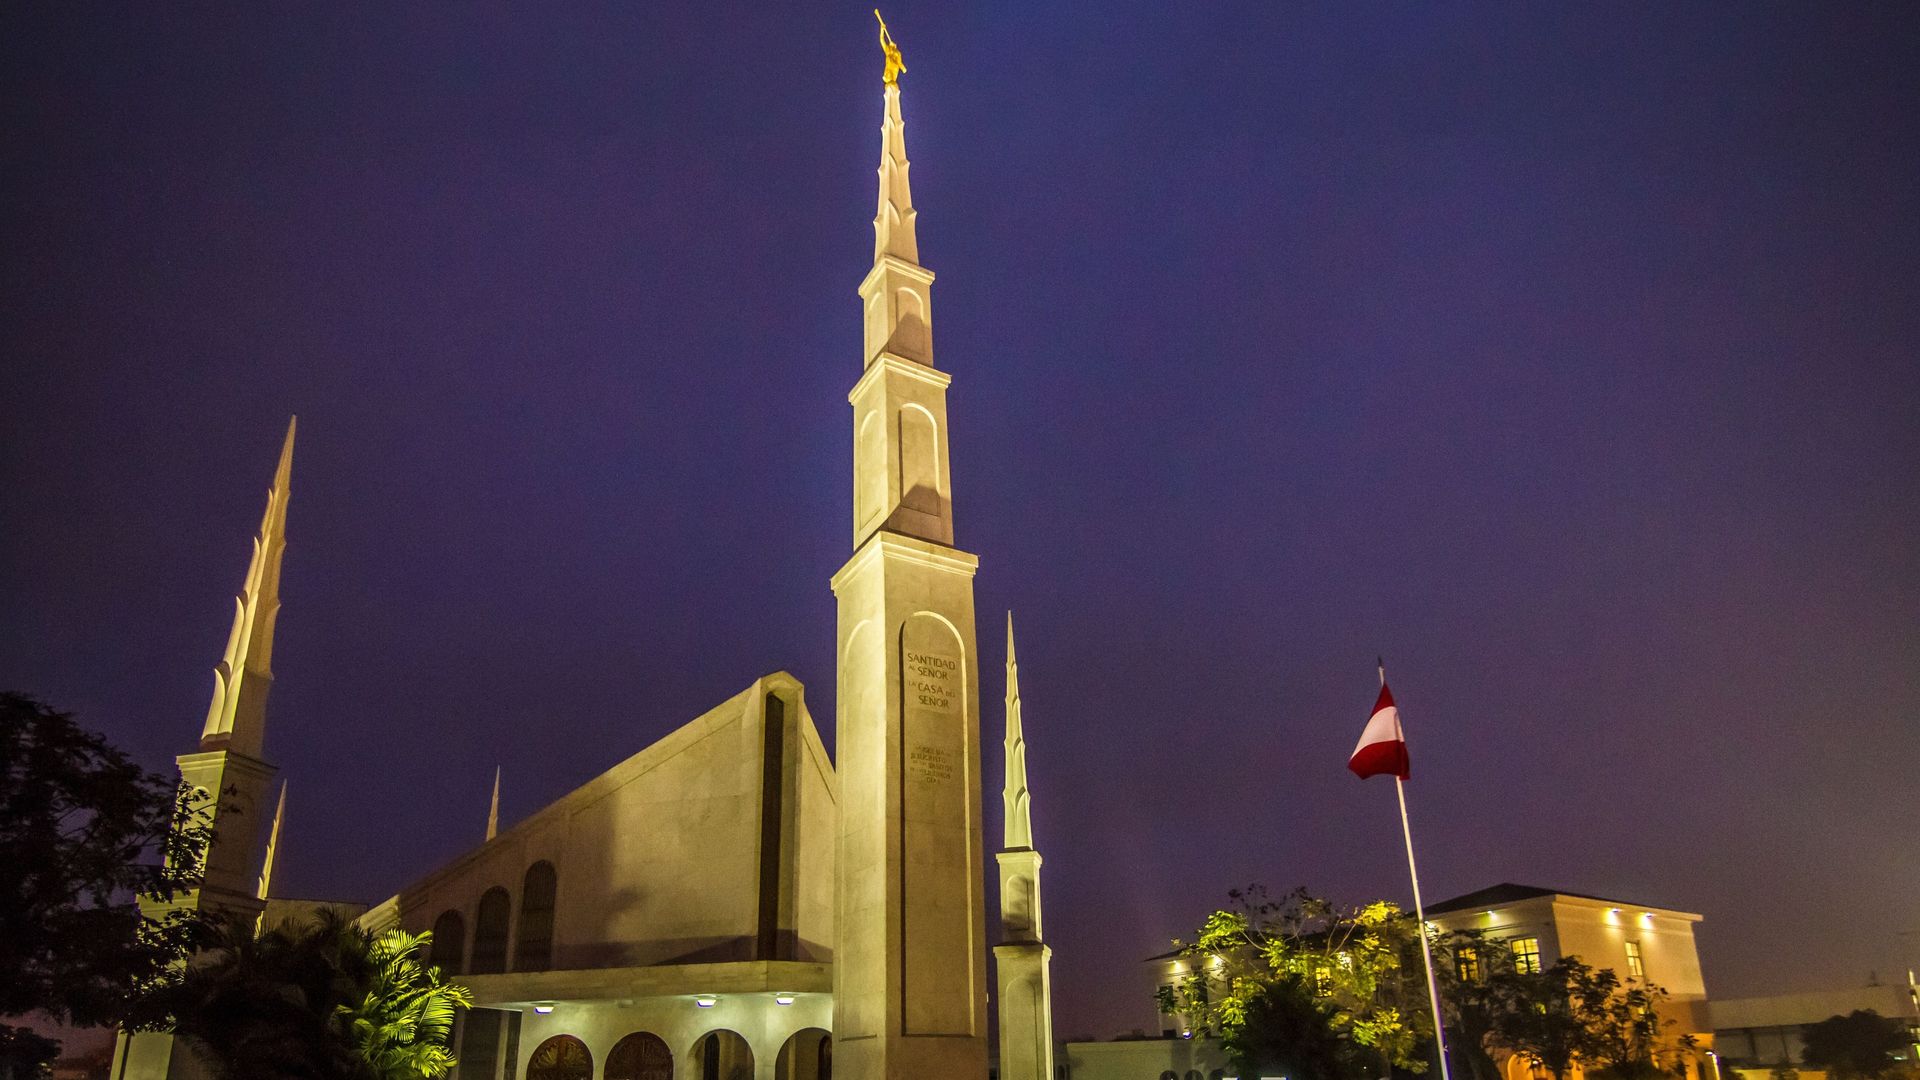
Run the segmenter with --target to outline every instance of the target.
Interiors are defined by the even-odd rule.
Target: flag
[[[1410,777],[1408,754],[1397,708],[1387,685],[1383,682],[1371,716],[1349,761],[1348,768],[1362,779],[1386,773],[1404,780]]]

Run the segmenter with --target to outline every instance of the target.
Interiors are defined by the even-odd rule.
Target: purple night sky
[[[1359,6],[963,5],[894,1],[922,257],[935,272],[937,360],[950,374],[958,544],[979,554],[989,848],[999,832],[1000,612],[1015,609],[1061,1035],[1108,1034],[1153,1020],[1135,968],[1240,883],[1305,884],[1346,899],[1407,895],[1393,791],[1345,772],[1385,653],[1412,740],[1414,825],[1431,898],[1510,879],[1695,911],[1713,995],[1848,986],[1919,963],[1920,418],[1920,10],[1910,5]],[[794,671],[831,747],[834,608],[826,582],[850,552],[850,388],[860,371],[858,283],[870,264],[882,68],[868,6],[129,5],[46,4],[5,17],[0,511],[0,683],[71,710],[156,769],[194,746],[288,413],[300,414],[267,754],[292,781],[282,891],[375,901],[481,838],[493,766],[505,763],[505,822],[560,796],[773,669]]]

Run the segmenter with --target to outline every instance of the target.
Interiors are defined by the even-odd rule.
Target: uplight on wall
[[[717,1002],[717,997],[713,995],[696,995],[694,999],[696,1006],[703,1008],[712,1008]]]
[[[533,1005],[533,1010],[536,1014],[543,1015],[547,1015],[553,1013],[556,1007],[554,1003],[541,1003]]]
[[[794,1003],[795,999],[794,995],[787,993],[775,993],[774,1000],[777,1005],[784,1006],[788,1006]]]

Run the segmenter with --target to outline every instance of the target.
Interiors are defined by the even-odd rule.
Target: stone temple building
[[[443,865],[429,869],[360,917],[363,927],[433,931],[432,959],[475,993],[454,1034],[461,1080],[939,1080],[988,1076],[988,975],[978,649],[972,585],[977,558],[956,546],[946,404],[950,376],[934,364],[929,271],[919,261],[902,121],[899,53],[882,27],[886,63],[873,266],[860,285],[864,349],[852,390],[854,518],[850,559],[830,580],[838,607],[836,761],[826,753],[802,683],[782,670],[742,679],[739,692],[593,779]],[[263,745],[295,435],[290,425],[199,747],[178,759],[183,777],[204,791],[223,791],[204,886],[174,903],[268,924],[298,916],[270,899],[273,834],[265,813],[275,773]],[[1053,1071],[1049,975],[1010,619],[1007,629],[1005,836],[1000,855],[1000,945],[994,948],[1002,1079],[1049,1080]],[[116,1080],[205,1076],[192,1047],[165,1034],[122,1035],[113,1067]]]

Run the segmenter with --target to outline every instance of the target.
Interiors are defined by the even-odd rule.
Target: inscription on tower
[[[971,1035],[974,1028],[970,995],[953,991],[961,983],[951,969],[954,956],[973,957],[965,861],[954,856],[967,850],[970,823],[965,778],[966,662],[953,631],[943,620],[922,613],[908,618],[901,635],[903,727],[901,780],[903,824],[902,1025],[905,1035]]]

